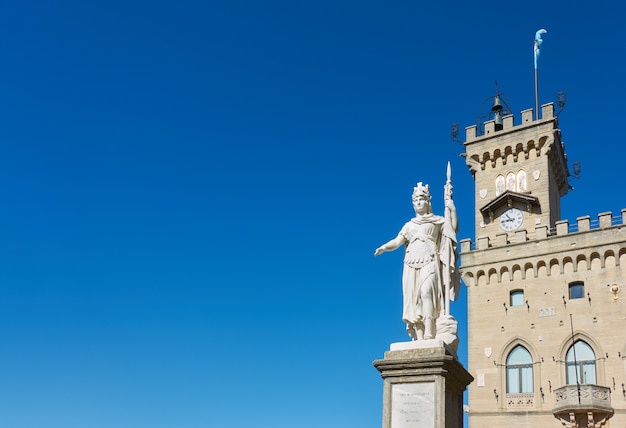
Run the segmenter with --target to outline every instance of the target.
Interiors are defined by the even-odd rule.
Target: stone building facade
[[[541,106],[541,119],[533,120],[533,110],[522,111],[522,123],[516,126],[512,115],[502,118],[502,123],[486,122],[483,135],[477,135],[477,126],[467,127],[464,156],[475,181],[475,241],[461,240],[461,273],[468,290],[468,370],[475,379],[468,389],[469,426],[546,427],[626,427],[626,209],[618,214],[602,213],[592,219],[588,216],[578,218],[574,225],[561,220],[560,198],[567,193],[569,175],[564,147],[553,104]]]

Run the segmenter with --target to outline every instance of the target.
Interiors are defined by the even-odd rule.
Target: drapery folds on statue
[[[397,236],[377,249],[375,255],[394,250],[404,245],[405,251],[402,281],[403,297],[403,310],[402,319],[406,323],[407,331],[412,340],[432,339],[440,336],[446,343],[457,340],[456,329],[456,321],[450,316],[449,301],[455,300],[459,290],[460,278],[456,265],[458,256],[456,234],[458,226],[456,211],[452,198],[452,187],[448,174],[448,180],[444,188],[445,212],[444,217],[432,214],[430,187],[419,182],[414,189],[412,198],[416,216],[404,225]]]

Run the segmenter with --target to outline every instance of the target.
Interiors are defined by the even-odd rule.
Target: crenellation
[[[556,222],[551,234],[548,226],[544,225],[538,225],[534,228],[535,234],[529,234],[527,230],[517,230],[513,236],[515,238],[511,241],[508,240],[508,235],[504,233],[496,235],[496,238],[492,243],[488,236],[482,236],[478,238],[476,247],[474,247],[471,238],[466,238],[461,241],[462,245],[461,250],[462,254],[477,250],[487,249],[496,246],[516,245],[516,244],[534,240],[552,239],[567,235],[576,235],[583,232],[589,232],[598,229],[604,229],[613,228],[621,231],[621,226],[626,225],[626,208],[621,210],[621,216],[613,216],[611,211],[599,213],[597,223],[591,221],[591,217],[588,215],[577,217],[575,229],[571,230],[571,226],[568,220],[561,220]]]
[[[494,133],[496,131],[495,126],[495,120],[489,120],[484,123],[484,135],[490,135]]]
[[[510,114],[512,115],[507,115],[502,118],[503,122],[503,130],[508,130],[514,127],[514,115]]]
[[[541,106],[542,114],[541,120],[549,119],[552,119],[554,116],[554,104],[552,103],[548,103]]]
[[[470,251],[471,251],[471,247],[472,243],[471,239],[467,238],[460,240],[460,244],[461,252]]]
[[[539,240],[548,238],[548,226],[545,225],[535,226],[535,239]]]
[[[529,123],[533,121],[533,109],[531,108],[529,109],[524,110],[521,112],[522,116],[522,124],[526,124]]]
[[[577,227],[579,232],[585,232],[590,230],[590,217],[591,216],[587,215],[586,216],[582,216],[577,218]]]
[[[603,212],[598,215],[599,223],[599,227],[602,228],[607,228],[612,226],[612,213],[610,212]]]
[[[558,221],[555,223],[556,229],[556,235],[564,235],[568,234],[569,228],[569,221],[567,220],[560,220],[562,221]]]
[[[485,238],[479,239],[481,245],[478,249],[471,251],[471,240],[464,240],[461,254],[465,272],[464,279],[470,279],[477,280],[472,272],[482,266],[492,266],[500,272],[504,266],[508,266],[516,260],[524,259],[533,260],[530,264],[534,266],[535,272],[539,271],[540,266],[545,264],[544,258],[556,252],[560,253],[559,269],[561,273],[568,270],[563,267],[569,264],[571,272],[577,272],[581,269],[586,270],[594,270],[594,259],[598,260],[598,268],[605,268],[607,259],[611,259],[611,266],[620,266],[620,259],[626,259],[626,230],[620,225],[603,229],[593,229],[589,231],[550,236],[544,241],[536,241],[537,246],[530,248],[525,248],[528,241],[519,240],[515,243],[508,243],[511,250],[504,253],[500,253],[500,257],[494,257],[494,254],[487,254],[489,239]],[[547,246],[540,245],[540,242],[547,242]],[[555,265],[554,261],[550,261],[550,266]],[[545,231],[546,227],[536,228]],[[546,275],[550,277],[550,269]]]
[[[472,125],[467,127],[466,128],[466,141],[469,142],[475,140],[477,136],[477,125]]]
[[[500,247],[501,246],[505,246],[509,243],[508,240],[508,235],[507,233],[504,233],[496,235],[496,240],[495,245]]]
[[[590,215],[578,217],[576,222],[573,226],[568,220],[561,220],[556,222],[554,228],[550,229],[547,225],[539,224],[534,228],[534,234],[525,229],[517,230],[511,235],[505,233],[497,234],[493,240],[488,236],[481,236],[477,239],[475,247],[473,241],[468,238],[463,240],[461,250],[463,254],[476,250],[481,250],[496,247],[502,247],[510,245],[519,244],[529,241],[537,241],[579,233],[592,231],[596,229],[605,229],[624,225],[626,220],[626,209],[621,211],[621,216],[613,216],[611,211],[598,214],[598,220],[592,221]]]
[[[472,125],[465,128],[466,132],[465,144],[471,144],[476,140],[480,140],[486,138],[490,138],[497,134],[498,136],[512,132],[517,132],[521,130],[525,127],[533,127],[538,125],[556,123],[554,115],[554,103],[549,103],[542,106],[542,112],[543,116],[541,120],[533,121],[533,109],[528,109],[521,112],[522,118],[522,123],[516,126],[514,123],[514,115],[507,115],[502,118],[502,130],[496,130],[495,124],[495,120],[486,121],[483,125],[484,131],[482,135],[478,135],[478,125]],[[557,126],[551,126],[550,129],[555,130]],[[486,162],[487,158],[483,157],[482,162]]]

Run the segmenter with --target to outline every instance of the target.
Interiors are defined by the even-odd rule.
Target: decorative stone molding
[[[534,398],[535,398],[533,393],[526,393],[522,394],[506,394],[507,404],[507,409],[526,409],[534,407]]]

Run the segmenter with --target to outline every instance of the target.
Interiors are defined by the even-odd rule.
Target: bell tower
[[[535,227],[545,225],[551,229],[560,218],[560,198],[568,192],[568,167],[557,119],[554,113],[554,103],[542,105],[542,119],[533,121],[533,109],[522,111],[522,124],[514,126],[512,114],[501,118],[498,95],[493,106],[495,117],[484,124],[484,135],[477,135],[477,125],[467,127],[464,156],[475,181],[475,235],[478,243],[485,238],[492,240],[514,241],[516,234],[523,231],[534,234]]]
[[[569,172],[553,103],[541,106],[541,118],[533,120],[533,109],[523,110],[521,124],[514,125],[512,115],[501,116],[497,97],[491,112],[494,118],[484,123],[484,132],[475,125],[466,128],[465,159],[475,182],[475,242],[465,239],[460,241],[460,272],[467,289],[468,313],[468,371],[475,380],[468,387],[469,427],[504,426],[511,428],[541,427],[600,428],[611,418],[611,426],[626,426],[626,387],[617,388],[626,382],[626,343],[624,336],[626,301],[619,293],[626,285],[626,208],[617,217],[609,212],[600,213],[595,221],[588,215],[577,217],[575,223],[561,219],[560,198],[567,194]]]

